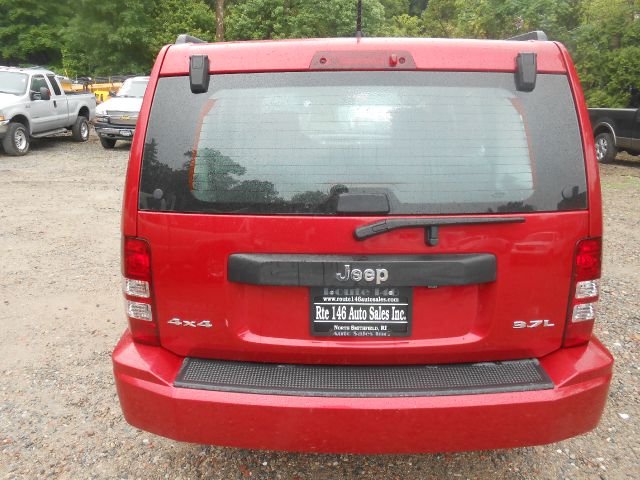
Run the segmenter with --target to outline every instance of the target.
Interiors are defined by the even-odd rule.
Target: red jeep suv
[[[257,449],[367,453],[429,452],[514,447],[559,441],[594,429],[602,413],[611,377],[613,358],[592,333],[600,290],[602,218],[598,170],[588,113],[571,59],[562,44],[540,40],[514,41],[352,38],[207,44],[183,35],[175,45],[163,47],[156,61],[138,122],[127,173],[122,226],[124,291],[129,327],[113,353],[115,380],[125,418],[134,426],[175,440]]]

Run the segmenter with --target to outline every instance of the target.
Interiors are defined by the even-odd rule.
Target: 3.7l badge
[[[519,320],[513,322],[513,328],[516,329],[532,328],[543,327],[553,327],[556,325],[547,319],[541,319],[539,320],[535,320],[525,321]]]

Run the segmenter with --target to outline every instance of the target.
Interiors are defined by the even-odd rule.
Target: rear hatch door
[[[146,137],[140,187],[138,232],[151,243],[155,306],[162,345],[178,354],[212,358],[307,363],[415,363],[492,360],[541,356],[560,347],[567,309],[573,252],[576,242],[588,234],[584,164],[579,129],[567,77],[539,74],[534,92],[518,92],[511,73],[411,72],[300,72],[216,75],[205,95],[191,94],[187,76],[159,79]]]

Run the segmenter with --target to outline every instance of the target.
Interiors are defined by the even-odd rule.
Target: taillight
[[[600,238],[590,238],[581,240],[577,243],[574,258],[571,292],[563,345],[567,347],[574,346],[586,343],[590,340],[596,315],[596,309],[599,296],[599,279],[601,275],[602,253],[602,242]]]
[[[131,333],[134,340],[145,344],[159,344],[157,325],[154,316],[150,250],[149,244],[145,240],[126,236],[123,240],[122,254],[123,291],[125,298],[125,307]]]

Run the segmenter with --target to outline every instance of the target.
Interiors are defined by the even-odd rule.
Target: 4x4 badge
[[[213,326],[211,321],[207,320],[198,321],[194,320],[193,321],[189,320],[182,320],[178,318],[171,318],[167,323],[172,325],[196,328],[199,327],[211,328]]]
[[[344,264],[342,272],[338,271],[336,275],[337,280],[344,282],[351,280],[358,282],[363,280],[366,282],[374,282],[378,285],[388,280],[389,276],[388,270],[384,268],[376,268],[375,270],[370,268],[364,270],[355,268],[351,269],[350,264]]]

